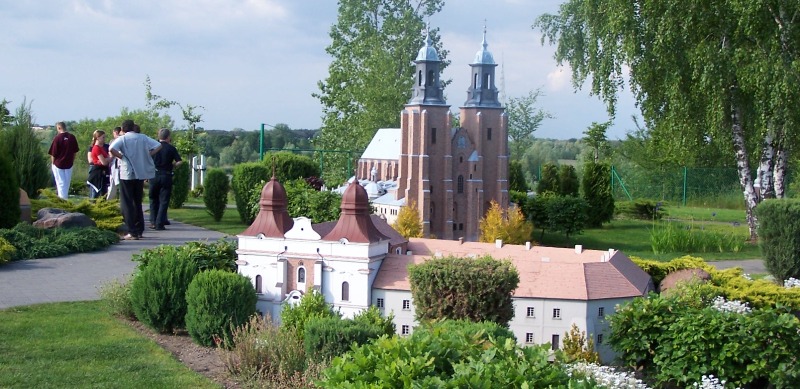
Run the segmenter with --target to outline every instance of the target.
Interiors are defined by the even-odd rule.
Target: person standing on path
[[[68,132],[64,122],[56,122],[57,133],[52,142],[48,153],[51,157],[52,170],[55,181],[58,198],[68,199],[73,167],[75,156],[79,149],[77,140],[75,136]]]
[[[89,153],[90,166],[87,181],[90,187],[90,199],[94,199],[105,196],[107,188],[108,165],[110,164],[112,159],[107,150],[109,145],[105,143],[106,135],[104,131],[100,130],[96,130],[93,134],[93,138],[91,147]]]
[[[119,184],[119,159],[112,156],[111,159],[109,178],[109,182],[108,191],[106,199],[109,200],[116,198]],[[120,126],[114,127],[113,134],[114,140],[121,136],[122,131]]]
[[[158,138],[162,146],[160,151],[153,155],[153,159],[156,171],[154,178],[150,180],[149,192],[150,206],[150,228],[157,230],[165,230],[165,226],[167,219],[167,211],[170,201],[173,182],[173,169],[180,164],[182,160],[176,148],[171,143],[171,133],[169,129],[163,128],[158,131]]]
[[[161,144],[152,138],[134,131],[134,122],[129,119],[123,122],[121,127],[124,134],[112,142],[110,146],[110,151],[116,158],[120,159],[120,204],[123,217],[129,233],[122,238],[126,240],[137,240],[141,238],[144,228],[144,217],[142,207],[144,181],[153,178],[155,174],[155,168],[152,157],[162,148]]]

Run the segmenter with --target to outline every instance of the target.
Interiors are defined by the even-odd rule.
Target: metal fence
[[[615,199],[624,200],[645,199],[662,200],[685,205],[692,203],[729,200],[736,201],[743,201],[742,192],[736,168],[691,168],[685,167],[650,170],[632,168],[622,169],[612,166],[612,187]]]

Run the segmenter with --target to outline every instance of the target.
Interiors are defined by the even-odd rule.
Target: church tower
[[[440,80],[440,60],[428,34],[425,45],[419,51],[415,60],[416,68],[415,81],[412,90],[412,96],[401,115],[401,145],[397,197],[405,199],[407,205],[415,202],[423,222],[423,232],[426,237],[434,236],[441,239],[453,239],[452,203],[453,199],[453,181],[450,175],[452,168],[450,114],[449,107],[443,97],[443,90]]]
[[[456,130],[453,139],[453,157],[452,176],[456,182],[453,207],[454,223],[459,235],[469,240],[477,240],[479,233],[479,221],[489,208],[492,200],[498,202],[503,209],[507,209],[509,204],[508,183],[508,149],[507,116],[498,99],[498,91],[495,84],[495,70],[497,66],[488,48],[484,26],[482,47],[476,54],[471,67],[471,80],[466,102],[460,109],[460,128]]]

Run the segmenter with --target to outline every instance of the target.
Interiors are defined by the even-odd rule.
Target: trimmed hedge
[[[207,211],[216,222],[220,221],[226,209],[227,205],[228,194],[230,187],[228,176],[220,169],[210,169],[206,175],[203,200]]]
[[[187,200],[190,190],[191,168],[190,163],[183,163],[178,165],[174,168],[173,185],[170,200],[169,208],[176,209],[180,209]]]
[[[762,202],[754,209],[758,220],[758,232],[759,242],[766,267],[775,278],[783,281],[789,278],[800,278],[800,201],[793,199],[770,199]]]
[[[239,274],[218,270],[210,270],[197,274],[189,285],[186,294],[187,309],[186,316],[186,330],[196,343],[206,346],[214,346],[216,337],[223,344],[232,344],[232,335],[233,329],[240,327],[249,321],[250,317],[256,313],[256,292],[249,278]]]
[[[197,268],[194,263],[179,257],[176,253],[172,252],[162,256],[154,258],[144,267],[139,266],[140,271],[131,283],[131,304],[138,320],[161,333],[169,333],[175,329],[184,327],[187,310],[186,292],[190,283],[197,272]]]

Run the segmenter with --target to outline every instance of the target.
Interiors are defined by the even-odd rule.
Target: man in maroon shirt
[[[76,137],[67,132],[66,126],[64,122],[57,122],[56,127],[58,132],[52,142],[48,153],[51,156],[52,170],[54,176],[58,197],[64,199],[68,199],[69,186],[71,181],[72,171],[75,156],[79,149]]]

